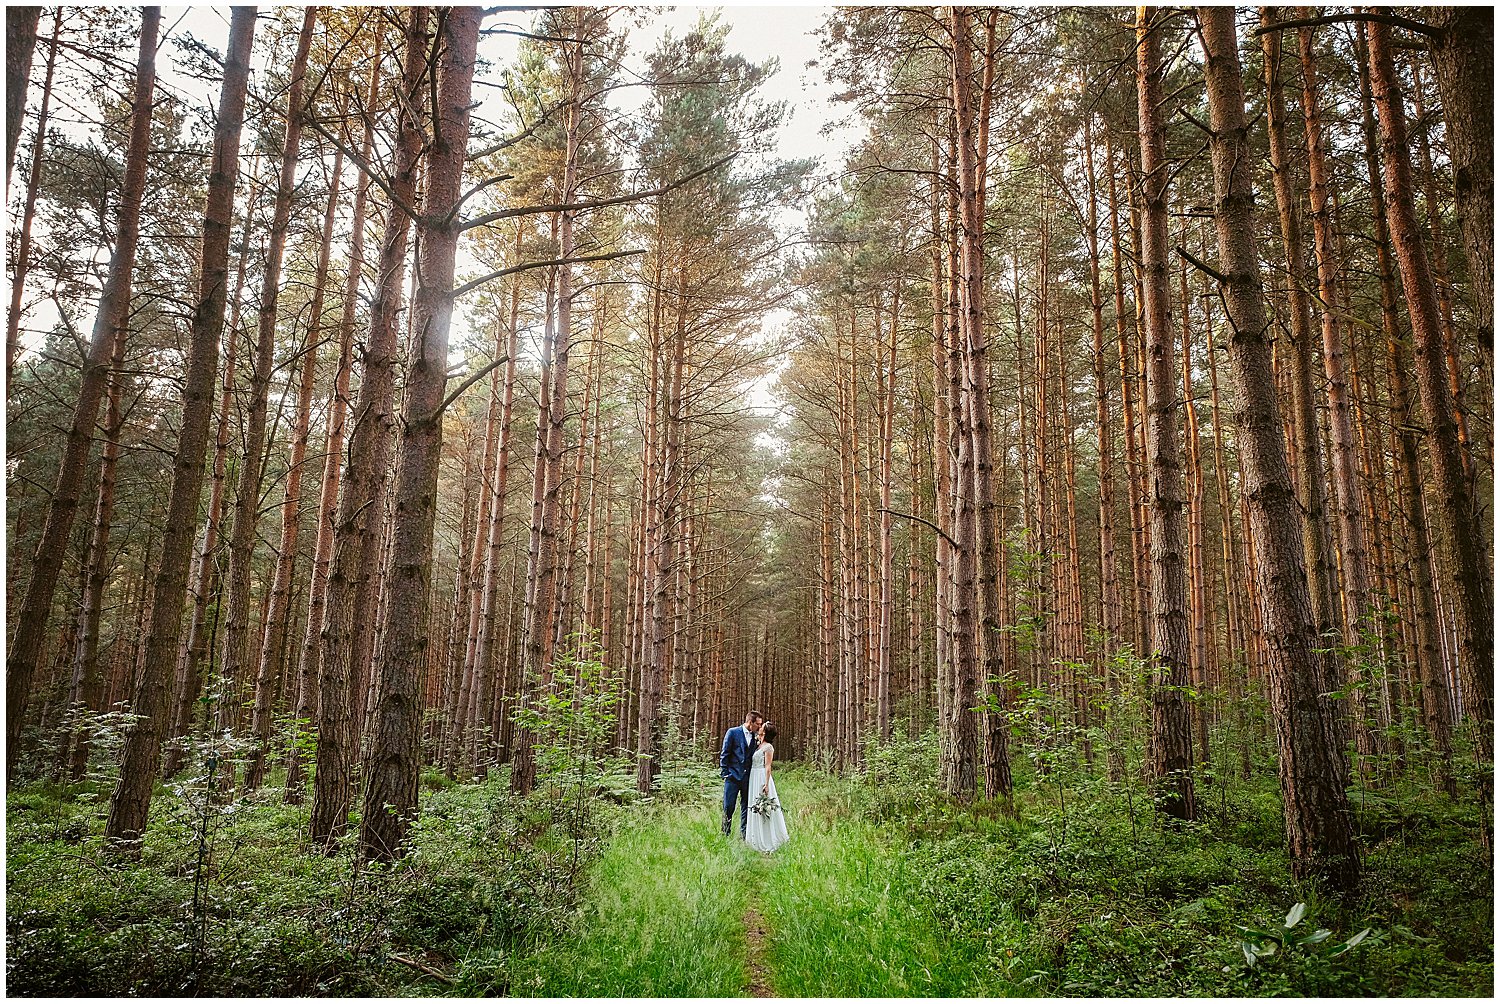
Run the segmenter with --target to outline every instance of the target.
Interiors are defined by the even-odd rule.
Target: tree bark
[[[1432,41],[1431,52],[1443,105],[1448,150],[1454,173],[1455,207],[1469,269],[1470,297],[1476,320],[1475,336],[1488,373],[1493,365],[1494,258],[1493,160],[1494,154],[1494,11],[1489,7],[1431,7],[1429,22],[1441,31]]]
[[[549,382],[545,407],[539,412],[537,461],[542,467],[533,485],[542,493],[534,499],[534,521],[527,581],[527,615],[523,618],[524,654],[524,701],[529,702],[537,690],[551,688],[552,650],[558,616],[557,541],[561,519],[564,426],[567,414],[567,388],[572,329],[573,265],[561,264],[557,273],[557,318],[554,350],[541,378]],[[580,7],[574,10],[570,24],[575,34],[562,43],[568,96],[564,113],[564,171],[561,202],[566,205],[576,200],[583,94],[585,14]],[[516,792],[528,792],[536,777],[531,735],[523,729],[515,751],[511,785]],[[565,261],[574,255],[575,209],[558,213],[559,257]]]
[[[987,20],[985,61],[980,93],[975,96],[967,10],[955,7],[950,9],[954,28],[954,53],[951,83],[957,133],[957,174],[960,211],[960,241],[963,395],[967,432],[971,442],[959,456],[974,468],[961,474],[974,490],[972,517],[981,633],[978,648],[980,678],[973,683],[986,695],[984,749],[986,794],[1000,800],[1007,814],[1013,812],[1005,714],[1007,696],[1001,654],[1003,625],[999,589],[1001,555],[997,503],[994,484],[990,408],[988,397],[987,340],[983,321],[984,255],[984,200],[990,106],[994,71],[994,42],[997,12],[991,11]],[[968,716],[970,703],[959,713]],[[961,676],[960,690],[968,686]]]
[[[878,658],[876,700],[876,727],[882,742],[889,740],[891,725],[892,645],[894,610],[894,560],[891,513],[893,469],[892,455],[894,438],[897,328],[899,323],[899,290],[896,291],[890,312],[888,345],[883,347],[877,370],[880,404],[879,471],[880,500],[879,539],[879,591]],[[876,331],[879,334],[878,309]]]
[[[1299,28],[1299,47],[1303,78],[1303,108],[1309,164],[1309,197],[1313,222],[1321,319],[1324,369],[1328,382],[1328,410],[1345,601],[1345,643],[1356,647],[1371,627],[1372,600],[1363,508],[1360,496],[1347,377],[1344,335],[1339,324],[1338,266],[1334,244],[1334,228],[1329,201],[1330,171],[1326,160],[1312,28]],[[1357,716],[1355,724],[1359,752],[1367,758],[1376,752],[1368,685],[1355,678]],[[1345,673],[1335,670],[1334,681],[1342,686]]]
[[[208,181],[200,270],[199,297],[193,316],[184,387],[182,417],[158,569],[154,578],[152,603],[144,633],[144,650],[133,692],[131,711],[138,717],[125,739],[119,783],[113,794],[105,831],[106,842],[129,856],[139,854],[158,770],[172,674],[178,647],[213,401],[219,339],[222,335],[227,292],[229,241],[256,7],[234,7],[232,15]]]
[[[327,586],[333,559],[351,377],[360,280],[365,260],[365,228],[370,183],[364,167],[357,174],[352,212],[350,245],[339,326],[339,355],[327,420],[323,470],[317,513],[317,530],[308,595],[308,611],[296,673],[297,687],[293,716],[299,730],[301,722],[314,720],[319,704],[320,676],[322,667],[320,637],[327,610]],[[305,792],[303,758],[294,751],[289,763],[284,800],[289,804],[301,804]],[[379,104],[380,62],[378,51],[373,59],[366,108],[373,109]],[[366,116],[360,163],[368,164],[373,150],[373,118]]]
[[[1423,84],[1419,61],[1415,60],[1409,61],[1413,80],[1413,111],[1415,119],[1425,124],[1418,132],[1423,200],[1430,241],[1429,252],[1438,298],[1450,388],[1455,404],[1455,420],[1466,474],[1471,480],[1475,477],[1473,448],[1470,441],[1464,396],[1464,377],[1458,357],[1452,297],[1453,286],[1445,256],[1437,250],[1446,247],[1448,239],[1438,195],[1432,151],[1430,120],[1424,107]]]
[[[1110,401],[1101,279],[1097,188],[1093,151],[1092,115],[1085,115],[1083,140],[1088,201],[1086,236],[1088,242],[1093,341],[1093,365],[1099,497],[1098,510],[1098,539],[1100,626],[1104,639],[1103,651],[1111,650],[1123,640],[1115,522],[1114,451]],[[1103,652],[1096,670],[1103,671]],[[1118,682],[1111,678],[1112,690]]]
[[[683,385],[686,352],[686,300],[679,280],[677,315],[670,341],[670,355],[667,364],[664,424],[659,478],[652,518],[655,525],[647,534],[654,544],[650,553],[649,646],[643,673],[637,740],[637,790],[644,794],[653,790],[660,771],[663,736],[666,723],[663,702],[670,663],[667,649],[671,638],[672,581],[677,571],[680,532],[678,511],[682,494]]]
[[[253,565],[267,437],[269,391],[273,374],[284,249],[289,225],[302,125],[304,80],[317,8],[308,6],[305,11],[291,70],[279,171],[258,307],[258,334],[251,366],[250,399],[246,406],[243,447],[228,538],[229,549],[224,634],[220,666],[222,692],[218,708],[220,727],[231,727],[237,723],[256,641],[250,622]]]
[[[1120,377],[1125,446],[1126,488],[1131,548],[1131,603],[1129,607],[1133,629],[1129,636],[1139,657],[1148,654],[1149,594],[1149,564],[1144,555],[1144,464],[1137,422],[1135,364],[1126,312],[1125,287],[1126,280],[1122,262],[1122,243],[1119,223],[1117,181],[1110,132],[1106,131],[1106,166],[1108,174],[1108,209],[1110,218],[1116,335]]]
[[[109,382],[114,345],[128,321],[149,150],[152,101],[155,82],[155,54],[161,8],[144,8],[134,91],[132,119],[113,252],[83,364],[79,390],[42,532],[32,563],[32,571],[22,603],[14,619],[17,626],[7,654],[7,780],[11,778],[20,748],[21,725],[43,644],[57,584],[75,519],[100,405]],[[35,168],[27,201],[34,198]],[[51,59],[45,96],[50,92]],[[22,276],[15,276],[18,289]]]
[[[1395,457],[1399,502],[1407,528],[1411,626],[1415,639],[1413,662],[1417,678],[1418,702],[1423,722],[1438,753],[1439,782],[1450,795],[1456,794],[1452,772],[1451,724],[1448,683],[1441,664],[1439,619],[1432,562],[1433,546],[1422,491],[1422,476],[1415,430],[1419,423],[1410,394],[1407,350],[1399,319],[1399,296],[1390,247],[1386,209],[1379,164],[1379,138],[1374,111],[1364,25],[1358,25],[1360,80],[1365,167],[1372,194],[1373,234],[1377,250],[1377,264],[1381,293],[1381,326],[1386,346],[1390,423],[1396,442]]]
[[[1197,13],[1207,55],[1205,70],[1212,133],[1211,150],[1215,184],[1215,221],[1224,280],[1221,284],[1232,325],[1230,352],[1241,402],[1235,418],[1247,470],[1245,491],[1258,544],[1255,573],[1262,584],[1261,599],[1270,649],[1270,700],[1277,741],[1284,819],[1294,873],[1302,877],[1320,875],[1342,892],[1353,893],[1358,883],[1358,857],[1336,749],[1328,742],[1328,731],[1320,721],[1329,711],[1318,699],[1317,645],[1297,529],[1295,493],[1283,446],[1282,422],[1275,394],[1254,231],[1253,158],[1249,142],[1233,8],[1200,7]]]
[[[1325,506],[1325,476],[1313,386],[1312,352],[1314,339],[1302,226],[1295,191],[1302,179],[1295,177],[1286,142],[1286,111],[1281,69],[1282,33],[1270,32],[1260,36],[1265,56],[1270,157],[1288,275],[1289,318],[1292,342],[1290,356],[1296,472],[1305,564],[1316,629],[1321,637],[1336,630],[1337,597],[1329,527]],[[1338,688],[1328,656],[1322,656],[1319,677],[1326,692]],[[1274,8],[1263,7],[1260,14],[1262,26],[1275,22]]]
[[[1192,724],[1184,692],[1189,685],[1190,662],[1184,557],[1183,473],[1180,460],[1178,385],[1175,375],[1167,239],[1167,165],[1161,107],[1163,102],[1159,18],[1155,8],[1137,8],[1138,106],[1141,143],[1142,273],[1147,341],[1147,445],[1150,473],[1152,633],[1152,772],[1158,786],[1158,809],[1176,818],[1190,820],[1196,817],[1193,777]]]
[[[303,346],[292,443],[284,483],[281,532],[263,622],[262,644],[258,663],[252,724],[252,748],[244,782],[246,790],[256,790],[264,781],[267,747],[270,740],[272,704],[286,658],[285,637],[289,628],[292,581],[301,529],[301,504],[303,469],[306,461],[318,356],[324,330],[322,322],[343,162],[342,149],[335,151],[309,313],[308,329]]]
[[[479,727],[486,722],[495,694],[503,691],[504,666],[499,664],[500,578],[504,561],[504,541],[503,532],[508,496],[508,478],[514,404],[518,347],[520,286],[518,277],[512,285],[503,351],[506,359],[496,463],[491,487],[492,503],[485,545],[479,636],[475,659],[475,680],[466,719],[469,737],[469,761],[477,773],[480,769],[477,755]],[[520,259],[520,231],[518,227],[514,254]],[[495,736],[490,736],[490,744],[493,749]]]
[[[224,506],[224,491],[227,480],[231,414],[235,395],[239,323],[250,240],[259,188],[256,180],[258,157],[252,159],[244,222],[241,229],[234,290],[230,305],[217,419],[207,517],[198,545],[189,589],[192,602],[192,612],[186,637],[180,649],[171,699],[172,714],[168,746],[164,754],[163,777],[175,776],[186,754],[182,744],[171,741],[188,734],[201,687],[201,667],[211,648],[216,624],[209,621],[208,612],[210,597],[219,591],[217,557]]]
[[[69,700],[73,706],[90,711],[101,710],[102,680],[99,663],[99,638],[105,588],[114,565],[109,555],[117,466],[121,452],[120,437],[124,422],[121,404],[124,376],[120,371],[123,365],[127,330],[122,324],[115,332],[111,363],[112,376],[107,394],[105,436],[83,598],[78,618],[78,630]],[[88,729],[81,729],[74,735],[71,750],[65,738],[61,763],[65,765],[72,780],[82,780],[87,767],[90,739]]]
[[[1433,495],[1451,571],[1451,595],[1459,638],[1458,657],[1464,712],[1476,729],[1478,754],[1485,762],[1493,758],[1493,633],[1489,551],[1483,533],[1481,512],[1464,471],[1446,370],[1436,295],[1415,210],[1404,105],[1392,59],[1389,25],[1371,24],[1368,35],[1373,96],[1379,115],[1386,205],[1391,236],[1407,302],[1416,349],[1417,383],[1429,427],[1428,450],[1435,483]]]
[[[457,211],[461,200],[477,42],[482,11],[473,7],[449,7],[440,23],[441,42],[430,157],[418,228],[420,281],[412,306],[412,338],[394,490],[393,535],[377,697],[370,733],[360,837],[361,856],[385,861],[400,856],[417,807],[422,709],[419,674],[427,658],[431,564],[450,327],[457,242],[461,231]]]
[[[5,190],[8,203],[9,187],[17,148],[24,118],[30,73],[36,39],[36,31],[42,7],[33,6],[8,6],[6,10],[6,101],[7,121],[6,152],[7,168]]]
[[[370,597],[379,589],[375,569],[380,549],[381,494],[390,453],[398,315],[400,311],[410,220],[395,202],[411,205],[422,148],[423,126],[420,116],[426,72],[428,8],[413,7],[405,25],[402,97],[397,100],[397,137],[389,186],[393,202],[387,212],[362,373],[348,449],[347,475],[339,497],[320,644],[321,664],[314,794],[309,825],[311,838],[331,853],[345,830],[353,793],[353,767],[357,755],[355,714],[363,715],[364,693],[355,691],[354,682],[370,659],[369,634],[355,616],[371,609]]]

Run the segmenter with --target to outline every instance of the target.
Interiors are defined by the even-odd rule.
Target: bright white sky
[[[843,113],[829,101],[832,94],[819,69],[806,70],[806,63],[819,57],[816,33],[831,8],[799,6],[724,6],[718,7],[686,6],[664,9],[659,19],[633,35],[630,52],[637,58],[652,50],[668,28],[679,36],[688,32],[704,11],[721,10],[723,20],[732,26],[728,46],[756,63],[775,57],[780,61],[780,69],[763,87],[766,98],[790,102],[792,109],[790,120],[780,129],[780,156],[789,159],[818,154],[837,160],[849,138],[847,130],[832,139],[821,136],[819,131]],[[639,91],[624,92],[642,96]]]

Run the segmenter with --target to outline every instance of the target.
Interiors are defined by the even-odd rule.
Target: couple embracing
[[[777,728],[757,711],[749,711],[743,724],[730,729],[725,735],[719,762],[724,788],[722,831],[725,836],[730,835],[736,802],[740,805],[740,834],[752,848],[765,852],[772,852],[788,840],[788,835],[783,812],[778,800],[772,775]]]

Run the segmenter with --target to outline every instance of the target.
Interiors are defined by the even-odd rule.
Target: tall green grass
[[[711,997],[740,996],[747,981],[744,915],[751,902],[749,893],[762,862],[738,840],[726,841],[719,832],[715,806],[706,798],[688,805],[665,805],[648,809],[625,825],[593,869],[577,935],[546,946],[530,957],[514,962],[511,992],[517,995],[619,997]]]
[[[840,783],[810,772],[789,771],[778,775],[779,794],[788,811],[790,842],[768,860],[756,897],[770,928],[769,960],[772,986],[781,995],[814,997],[1001,996],[1014,993],[980,941],[957,939],[909,900],[903,857],[887,836],[899,839],[905,834],[884,832],[843,805]]]
[[[691,804],[654,806],[628,822],[593,869],[577,933],[512,963],[511,994],[540,996],[743,997],[750,982],[744,914],[754,906],[769,927],[762,978],[777,995],[870,997],[1003,995],[1013,991],[980,940],[955,938],[912,904],[906,892],[903,857],[889,835],[854,812],[842,797],[847,787],[821,773],[793,770],[778,775],[779,792],[789,814],[790,842],[773,855],[761,855],[718,833],[714,790]]]

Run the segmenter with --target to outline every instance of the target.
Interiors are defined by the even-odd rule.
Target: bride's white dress
[[[759,851],[768,852],[774,851],[788,840],[788,833],[783,812],[779,805],[766,815],[751,811],[746,829],[746,841],[749,846]],[[763,745],[756,750],[752,761],[749,782],[749,803],[753,807],[760,798],[762,789],[769,784],[769,794],[772,801],[777,799],[774,777],[768,779],[766,765],[768,749]]]

